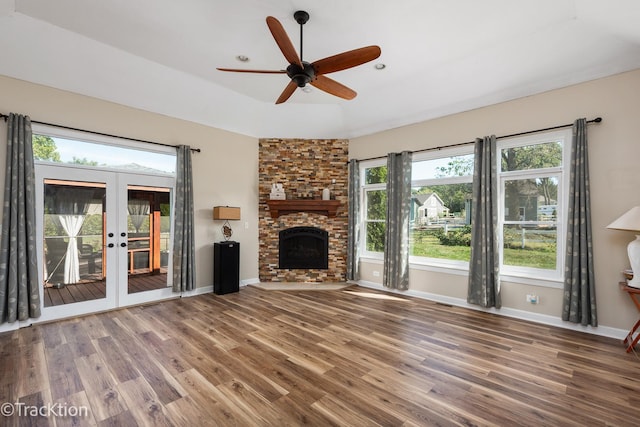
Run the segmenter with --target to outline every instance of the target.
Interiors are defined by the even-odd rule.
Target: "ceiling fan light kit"
[[[277,74],[287,74],[291,80],[275,103],[279,104],[285,102],[294,93],[296,88],[304,88],[308,84],[337,97],[349,100],[355,98],[356,92],[340,83],[325,76],[327,74],[358,66],[378,58],[382,50],[377,46],[369,46],[345,52],[315,61],[310,63],[303,60],[303,25],[309,21],[309,13],[299,10],[294,13],[293,17],[300,26],[300,56],[296,51],[291,41],[280,22],[270,15],[266,19],[267,25],[278,46],[289,64],[285,70],[257,70],[218,68],[219,71],[250,73]]]

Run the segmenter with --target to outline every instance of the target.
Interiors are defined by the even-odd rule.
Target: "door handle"
[[[123,242],[119,245],[122,247],[126,247],[127,245],[127,244]]]
[[[110,243],[106,246],[109,248],[113,248],[115,245],[112,243]]]

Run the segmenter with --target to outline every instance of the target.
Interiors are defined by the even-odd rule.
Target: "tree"
[[[465,202],[470,196],[472,186],[468,183],[452,184],[434,185],[430,187],[430,190],[438,194],[441,199],[450,212],[461,214],[465,208]],[[441,178],[467,176],[473,173],[473,166],[474,159],[469,156],[457,156],[451,158],[447,165],[437,168],[436,178]]]
[[[32,140],[33,154],[35,160],[47,160],[55,162],[60,162],[61,158],[54,140],[51,137],[42,135],[33,135]]]
[[[448,162],[447,166],[443,166],[436,168],[437,170],[436,177],[439,178],[459,176],[465,176],[469,175],[473,173],[473,167],[474,159],[468,156],[458,156],[453,158]]]
[[[74,156],[73,156],[71,161],[68,163],[74,164],[92,166],[97,166],[99,165],[97,161],[92,161],[87,159],[86,157],[82,158],[78,158]]]
[[[386,166],[378,166],[380,167],[365,168],[365,184],[372,184],[387,183],[387,176],[388,172]]]
[[[553,167],[562,165],[562,146],[555,142],[503,149],[501,153],[501,165],[502,171],[518,171]],[[515,220],[521,220],[519,209],[524,202],[522,198],[530,199],[533,197],[542,196],[546,205],[553,204],[557,196],[557,181],[549,177],[540,177],[535,179],[534,186],[531,180],[510,180],[505,183],[505,201],[508,214],[506,219]]]

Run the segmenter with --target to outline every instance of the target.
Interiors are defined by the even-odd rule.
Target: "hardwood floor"
[[[1,416],[0,425],[199,426],[226,425],[252,426],[325,425],[356,426],[490,425],[557,426],[637,425],[640,402],[640,361],[634,353],[627,353],[619,340],[604,338],[405,297],[398,297],[354,286],[342,290],[320,291],[268,291],[249,286],[236,293],[218,296],[213,293],[35,326],[0,335],[0,402],[12,404],[14,410],[58,404],[69,414],[87,408],[82,416]]]

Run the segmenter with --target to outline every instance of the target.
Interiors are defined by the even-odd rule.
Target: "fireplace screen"
[[[279,268],[284,269],[328,269],[328,232],[319,228],[311,227],[294,227],[283,230],[279,232]]]

